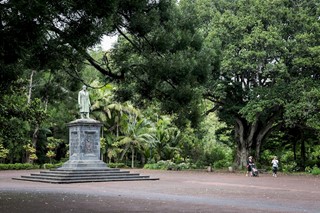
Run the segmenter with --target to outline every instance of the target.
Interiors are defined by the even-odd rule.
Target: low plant
[[[127,168],[127,166],[123,163],[108,163],[108,167],[113,168]]]
[[[54,164],[50,163],[43,164],[43,166],[41,166],[45,169],[54,169],[59,167],[62,166],[63,162],[61,162],[59,163]]]
[[[16,163],[14,164],[0,164],[0,170],[25,170],[34,169],[38,169],[40,168],[39,165],[27,163],[21,164],[23,163]]]
[[[320,175],[320,167],[319,169],[317,165],[315,165],[312,170],[311,173],[313,175]]]
[[[183,163],[176,164],[173,162],[169,160],[165,161],[161,160],[163,161],[159,161],[156,163],[146,164],[144,165],[144,169],[150,169],[167,170],[185,170],[193,168],[191,167],[193,166],[189,163],[181,162]]]

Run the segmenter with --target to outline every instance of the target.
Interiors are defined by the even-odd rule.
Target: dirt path
[[[262,174],[259,178],[246,177],[242,174],[230,174],[182,171],[129,170],[153,177],[160,177],[159,181],[106,182],[96,183],[66,184],[51,184],[12,180],[11,177],[18,177],[25,174],[35,173],[37,171],[0,171],[0,213],[30,212],[34,213],[41,212],[55,213],[66,212],[155,212],[217,212],[221,213],[232,212],[242,213],[271,212],[320,213],[320,177],[312,176],[281,176],[274,178],[269,174]]]

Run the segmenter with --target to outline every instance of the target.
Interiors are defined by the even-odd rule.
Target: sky
[[[118,36],[103,36],[101,43],[102,50],[105,51],[109,50],[111,49],[113,44],[116,43]]]

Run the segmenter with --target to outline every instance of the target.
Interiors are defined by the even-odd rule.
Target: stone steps
[[[125,181],[131,181],[152,180],[159,180],[159,178],[152,178],[149,176],[141,175],[137,173],[131,173],[128,171],[121,171],[118,169],[105,169],[101,170],[101,169],[72,170],[61,170],[53,169],[55,170],[41,171],[38,173],[33,173],[27,176],[25,175],[18,178],[11,178],[15,180],[29,181],[51,183],[63,184],[74,183],[97,182]]]

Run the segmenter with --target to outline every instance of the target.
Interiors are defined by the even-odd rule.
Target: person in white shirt
[[[272,161],[271,164],[272,162],[272,167],[273,177],[277,177],[277,173],[278,169],[279,161],[278,161],[276,156],[275,156]]]

